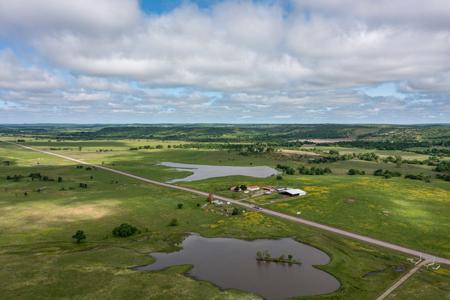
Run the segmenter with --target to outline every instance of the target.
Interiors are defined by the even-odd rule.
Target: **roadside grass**
[[[437,271],[431,271],[424,268],[420,269],[417,273],[390,294],[387,298],[392,300],[395,299],[407,300],[414,299],[450,299],[450,272],[449,268],[445,266],[443,266]]]

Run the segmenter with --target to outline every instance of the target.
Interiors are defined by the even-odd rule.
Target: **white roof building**
[[[302,196],[306,195],[306,192],[300,189],[295,189],[287,188],[280,191],[280,192],[284,194],[287,194],[291,196]]]

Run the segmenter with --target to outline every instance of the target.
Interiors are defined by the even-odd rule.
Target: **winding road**
[[[257,208],[258,211],[267,215],[273,216],[312,227],[367,243],[382,247],[409,255],[420,257],[425,260],[443,264],[450,265],[450,259],[439,257],[426,253],[399,245],[387,242],[359,234],[354,233],[327,225],[282,213],[264,208]],[[54,156],[81,164],[91,166],[103,170],[124,176],[155,185],[187,192],[206,197],[210,194],[209,193],[202,191],[149,179],[126,172],[103,166],[89,163],[71,157],[48,151],[42,150],[19,144],[7,141],[2,141],[22,148],[41,153]],[[213,198],[228,202],[250,209],[255,210],[255,206],[241,201],[217,195]]]

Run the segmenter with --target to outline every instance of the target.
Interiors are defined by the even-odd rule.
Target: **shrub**
[[[408,174],[403,177],[407,179],[417,180],[421,180],[426,182],[430,182],[430,176],[428,176],[421,174],[416,175],[412,174]]]
[[[242,212],[237,208],[235,208],[237,207],[233,208],[232,215],[238,215]]]
[[[178,220],[175,218],[174,218],[170,221],[169,226],[178,226],[179,224]]]
[[[349,169],[347,173],[349,175],[365,175],[365,171],[361,170],[353,169]]]
[[[304,166],[301,166],[298,168],[299,174],[306,175],[321,175],[330,174],[332,173],[331,169],[327,167],[325,168],[321,168],[313,166],[314,167],[309,168]]]
[[[128,237],[138,232],[138,229],[135,227],[126,223],[124,223],[114,228],[112,232],[113,236],[118,237]]]
[[[76,243],[80,243],[87,238],[86,237],[86,236],[82,230],[78,230],[71,238],[76,240]]]
[[[401,173],[396,171],[392,171],[386,170],[383,171],[383,169],[378,169],[372,174],[375,176],[382,176],[387,179],[388,179],[392,177],[400,177],[401,175]]]

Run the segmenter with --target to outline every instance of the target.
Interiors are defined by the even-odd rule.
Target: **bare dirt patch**
[[[103,201],[100,203],[78,204],[63,205],[52,203],[40,203],[23,205],[9,206],[0,209],[0,214],[3,215],[0,221],[1,226],[36,225],[48,224],[54,222],[69,222],[82,220],[97,219],[110,215],[114,212],[115,206],[119,203],[116,201]]]

